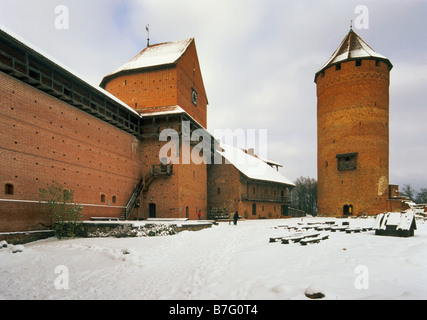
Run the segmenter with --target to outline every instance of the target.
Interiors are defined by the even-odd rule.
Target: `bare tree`
[[[292,189],[291,196],[291,207],[302,210],[311,215],[316,216],[317,214],[317,180],[313,178],[308,177],[304,177],[300,176],[295,182],[296,187]]]

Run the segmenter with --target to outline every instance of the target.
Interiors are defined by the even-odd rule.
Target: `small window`
[[[336,70],[341,70],[341,64],[340,63],[335,65],[335,70],[338,71]]]
[[[219,195],[221,192],[220,188],[217,188],[217,194]]]
[[[101,194],[101,202],[105,203],[105,199],[106,199],[104,194]]]
[[[340,171],[355,170],[357,167],[357,153],[349,153],[347,154],[339,154],[336,156],[338,163],[338,170]]]
[[[357,68],[358,67],[362,65],[362,60],[356,60],[355,64]]]
[[[380,66],[380,61],[378,60],[375,61],[375,66],[378,67]]]
[[[14,188],[13,184],[5,184],[5,194],[8,195],[13,195],[14,193]]]
[[[117,199],[115,195],[113,195],[112,198],[112,202],[114,205],[117,201]]]

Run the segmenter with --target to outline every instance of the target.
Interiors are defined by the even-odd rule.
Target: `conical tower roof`
[[[371,59],[384,61],[388,65],[390,70],[391,70],[393,66],[388,58],[376,52],[358,35],[351,29],[340,45],[336,50],[331,57],[321,68],[315,75],[315,83],[317,78],[317,75],[329,67],[339,63],[352,60],[367,59]]]

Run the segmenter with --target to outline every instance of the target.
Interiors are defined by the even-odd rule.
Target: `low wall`
[[[39,231],[32,231],[16,232],[12,232],[0,233],[0,241],[5,240],[7,243],[16,245],[17,244],[23,244],[52,237],[54,236],[54,231],[50,230],[41,230]]]

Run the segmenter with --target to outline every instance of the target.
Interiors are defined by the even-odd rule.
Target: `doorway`
[[[256,215],[256,205],[254,202],[252,205],[252,215]]]
[[[149,218],[156,218],[156,204],[154,203],[150,203],[149,206]]]
[[[343,215],[352,215],[353,213],[353,206],[351,205],[344,205],[343,210]]]

